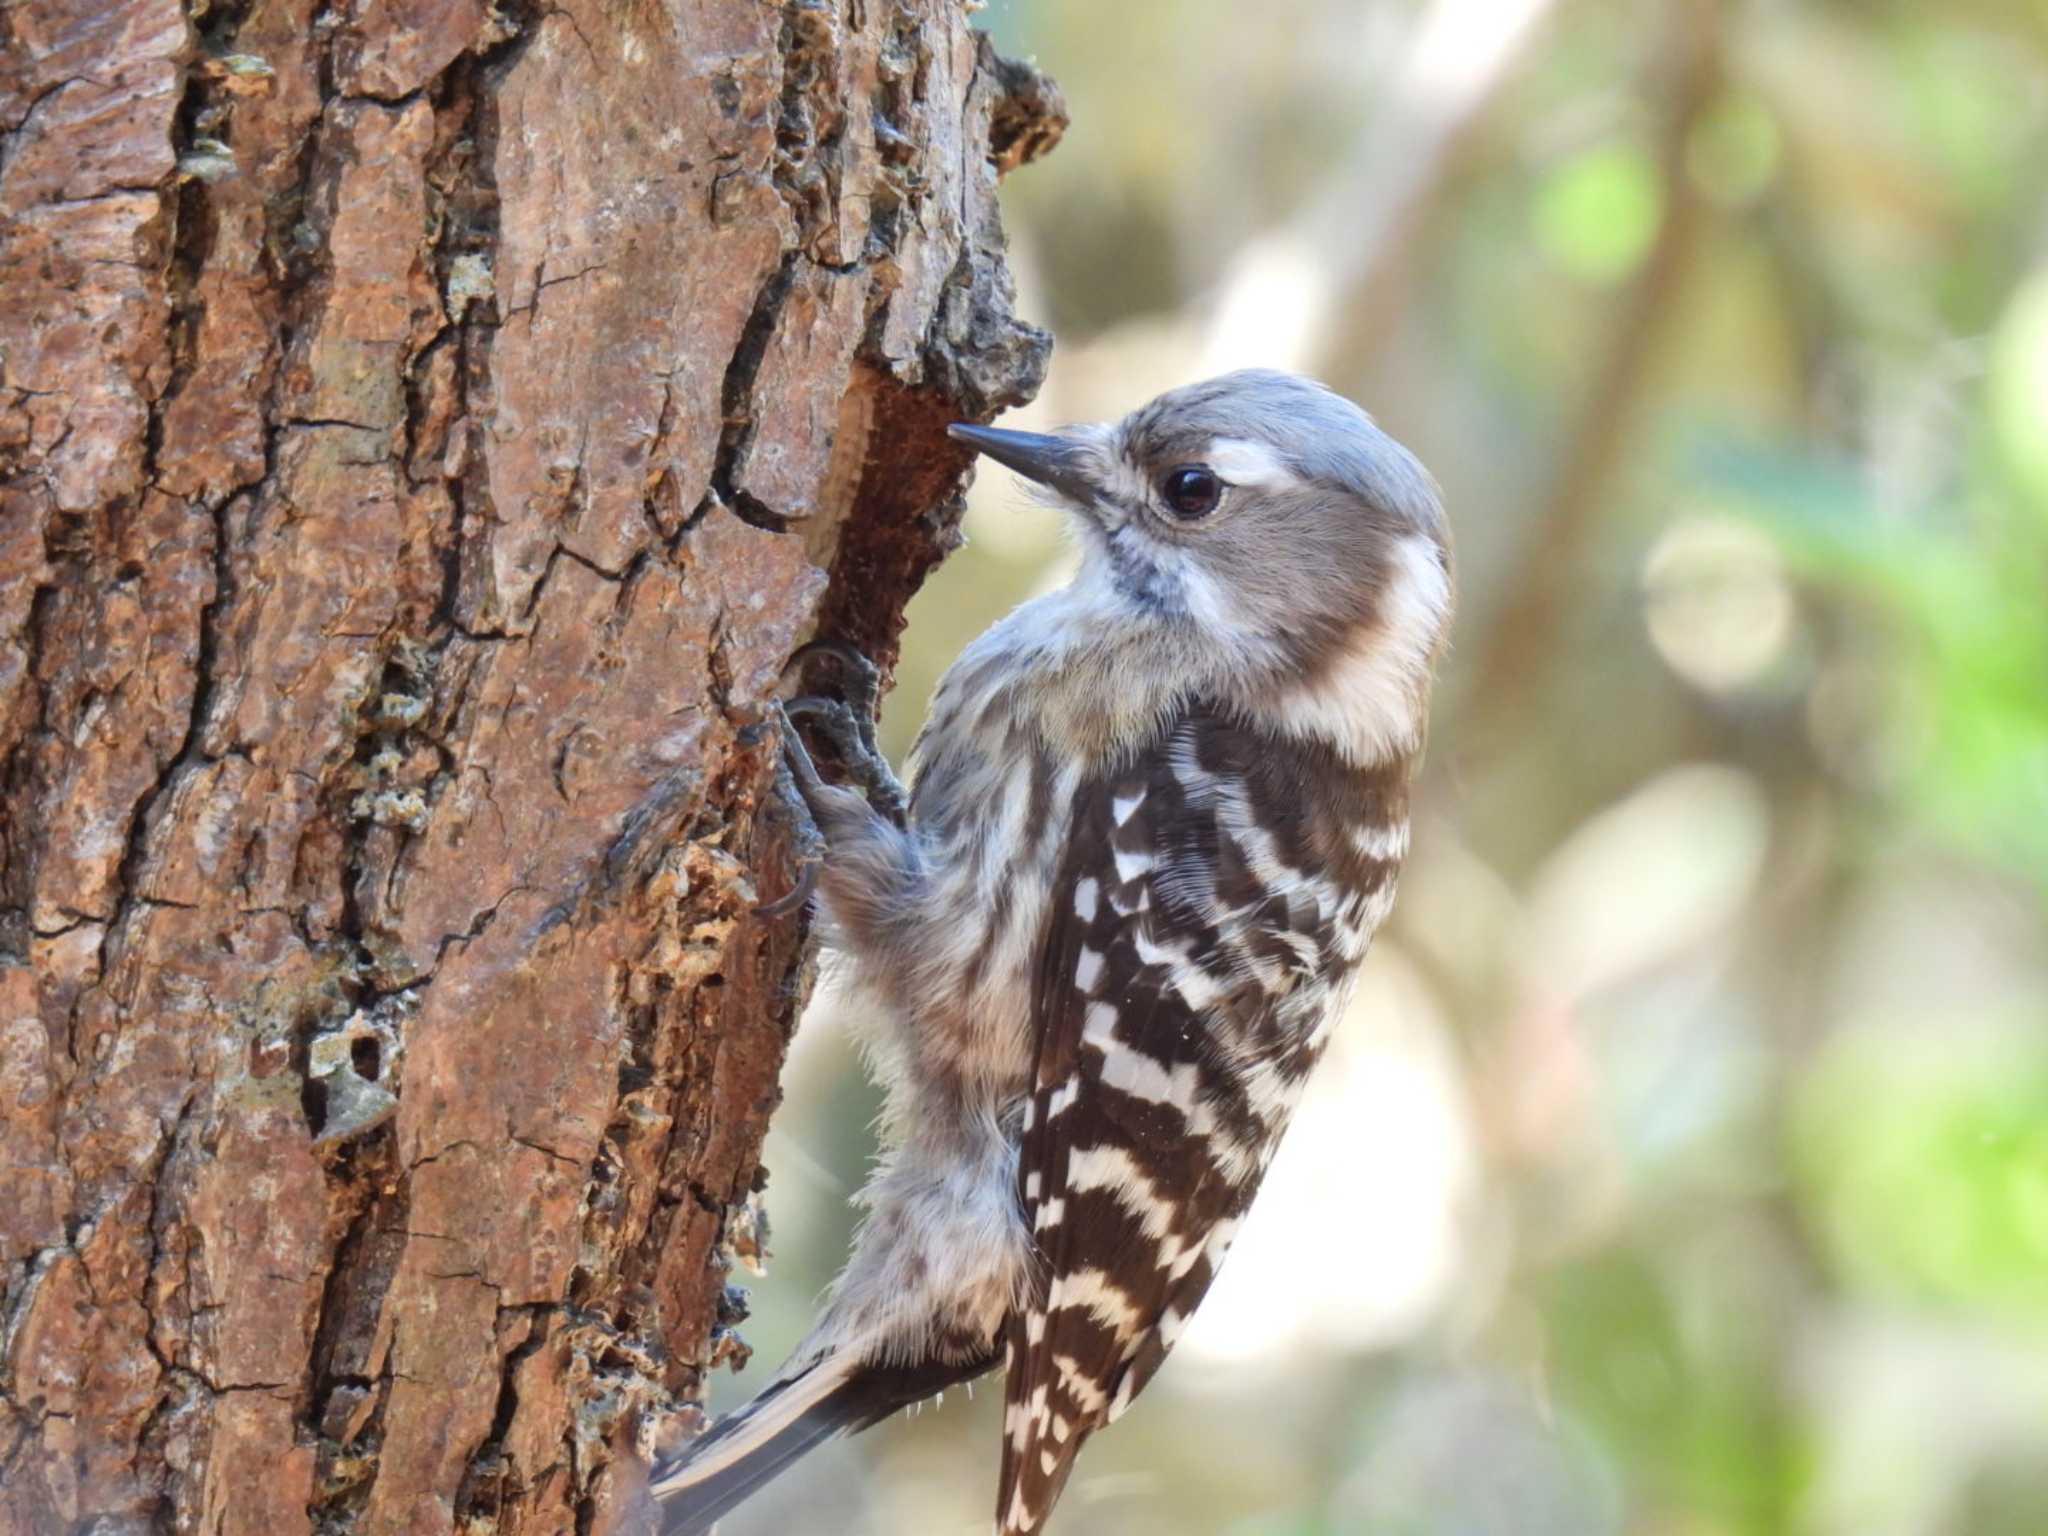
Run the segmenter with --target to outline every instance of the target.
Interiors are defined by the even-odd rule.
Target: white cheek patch
[[[1346,650],[1316,682],[1286,692],[1274,712],[1278,723],[1295,735],[1328,740],[1350,761],[1365,766],[1414,749],[1420,742],[1429,670],[1434,651],[1449,614],[1451,599],[1449,575],[1434,543],[1417,535],[1403,540],[1395,551],[1392,570],[1380,600],[1379,623],[1354,635]]]
[[[1303,483],[1269,445],[1246,439],[1218,438],[1211,441],[1205,460],[1224,480],[1234,485],[1265,488],[1280,488]]]
[[[1396,553],[1395,572],[1386,594],[1382,634],[1388,647],[1418,675],[1426,675],[1430,660],[1449,614],[1451,603],[1450,576],[1439,547],[1425,537],[1412,536],[1401,541]]]

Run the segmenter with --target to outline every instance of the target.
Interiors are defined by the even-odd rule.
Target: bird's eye
[[[1205,516],[1216,508],[1222,496],[1223,483],[1213,470],[1203,465],[1187,465],[1170,470],[1160,484],[1160,494],[1167,508],[1177,517],[1190,520]]]

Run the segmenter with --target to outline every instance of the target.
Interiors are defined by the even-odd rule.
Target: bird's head
[[[1311,380],[1279,372],[1249,369],[1170,391],[1113,423],[1085,425],[1043,435],[956,424],[951,435],[1043,487],[1076,518],[1084,547],[1081,585],[1101,596],[1093,611],[1151,635],[1188,671],[1190,688],[1222,692],[1229,703],[1290,733],[1322,737],[1353,762],[1376,762],[1419,746],[1430,671],[1451,615],[1449,530],[1434,482],[1417,460],[1355,405]]]

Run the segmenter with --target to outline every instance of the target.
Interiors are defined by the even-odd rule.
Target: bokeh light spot
[[[2048,268],[2035,273],[2011,299],[1995,331],[1989,385],[1989,412],[2000,446],[2040,506],[2048,510]]]
[[[1698,763],[1671,768],[1621,802],[1586,820],[1550,855],[1532,885],[1525,949],[1528,974],[1549,995],[1583,998],[1646,971],[1732,922],[1750,898],[1761,870],[1769,829],[1768,805],[1750,775],[1724,764]]]
[[[1649,553],[1644,568],[1645,620],[1652,643],[1665,662],[1685,680],[1712,692],[1728,691],[1754,681],[1784,654],[1793,630],[1795,601],[1775,546],[1764,532],[1743,522],[1721,516],[1704,515],[1685,518],[1666,531]]]
[[[1872,1029],[1842,1034],[1822,1055],[1795,1106],[1794,1160],[1804,1189],[1803,1206],[1848,1285],[1875,1295],[1988,1307],[2048,1319],[2048,1226],[2042,1203],[2048,1184],[2048,1059],[2034,1042],[1901,1039],[1897,1032]]]
[[[1656,166],[1645,149],[1629,141],[1612,141],[1578,152],[1549,173],[1539,185],[1532,213],[1536,240],[1550,260],[1573,277],[1597,285],[1608,285],[1629,277],[1646,257],[1662,219],[1664,199]]]

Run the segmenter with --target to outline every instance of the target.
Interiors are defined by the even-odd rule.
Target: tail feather
[[[820,1443],[866,1429],[904,1407],[989,1370],[995,1357],[956,1363],[933,1362],[897,1367],[865,1365],[844,1356],[827,1356],[793,1376],[777,1381],[689,1445],[678,1458],[653,1470],[647,1490],[658,1505],[660,1536],[704,1536],[718,1519]]]

